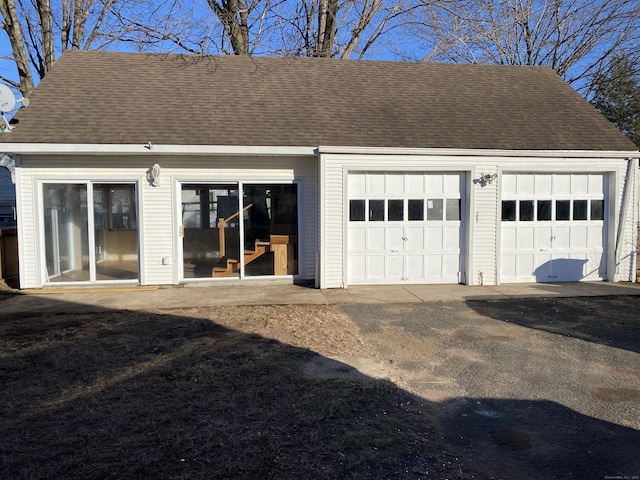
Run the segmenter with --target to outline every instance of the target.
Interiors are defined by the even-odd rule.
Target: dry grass
[[[303,364],[318,353],[325,355],[358,354],[367,348],[345,328],[347,320],[333,307],[261,307],[257,308],[193,309],[180,312],[134,312],[118,311],[96,314],[35,315],[28,317],[0,317],[0,478],[80,478],[84,479],[159,478],[167,479],[232,478],[340,478],[460,478],[458,462],[442,453],[430,406],[384,380],[307,378],[303,374]]]

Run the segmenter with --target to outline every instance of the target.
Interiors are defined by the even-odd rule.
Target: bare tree
[[[291,10],[289,5],[286,10],[276,12],[282,40],[277,53],[287,55],[295,55],[342,58],[363,58],[374,44],[391,31],[401,26],[403,15],[416,6],[404,0],[346,0],[341,2],[337,0],[303,0],[297,2],[295,10]]]
[[[12,50],[12,55],[16,65],[19,80],[17,82],[4,76],[0,77],[2,81],[16,88],[20,89],[24,96],[28,96],[34,88],[34,84],[29,62],[29,58],[25,46],[25,39],[15,0],[0,0],[0,13],[4,19],[3,28],[7,34],[11,44]]]
[[[344,58],[353,57],[362,58],[377,41],[401,25],[401,19],[409,8],[404,5],[410,3],[415,8],[415,0],[301,0],[294,2],[287,0],[206,0],[207,12],[203,0],[174,0],[169,8],[158,9],[141,21],[123,15],[119,17],[122,30],[127,32],[123,38],[142,49],[148,48],[193,53],[219,53],[241,55],[266,54],[292,56],[308,56]]]
[[[70,49],[93,49],[105,26],[105,20],[112,15],[112,9],[119,3],[127,3],[122,0],[59,0],[53,9],[50,0],[0,0],[0,13],[4,22],[2,26],[8,36],[12,49],[12,56],[18,71],[18,82],[9,78],[0,77],[2,81],[21,90],[23,96],[29,96],[36,81],[44,77],[54,63],[58,53]]]
[[[249,26],[248,22],[251,11],[255,9],[258,1],[254,0],[248,4],[243,0],[222,0],[221,2],[214,0],[207,0],[208,5],[218,18],[222,24],[232,46],[234,54],[239,55],[249,55]]]
[[[548,65],[582,93],[587,94],[591,89],[593,76],[604,67],[616,52],[629,46],[633,36],[638,32],[640,7],[637,1],[619,0],[461,0],[436,3],[430,2],[413,13],[411,34],[420,40],[422,59],[456,62],[490,63],[512,65]]]
[[[145,15],[136,17],[134,10],[118,11],[116,15],[118,19],[120,36],[117,41],[129,42],[141,50],[157,50],[169,52],[183,52],[195,54],[219,53],[241,55],[251,55],[257,51],[262,53],[262,41],[270,22],[269,18],[273,4],[281,3],[287,0],[180,0],[164,1],[159,7],[145,12]]]

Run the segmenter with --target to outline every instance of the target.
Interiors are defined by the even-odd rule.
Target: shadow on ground
[[[155,478],[183,479],[226,478],[329,479],[508,478],[603,478],[607,475],[640,473],[636,456],[640,432],[576,413],[551,402],[517,401],[508,399],[458,398],[441,404],[429,403],[385,381],[355,375],[305,376],[305,365],[318,357],[314,352],[219,326],[212,321],[171,314],[110,310],[105,312],[41,314],[0,317],[0,394],[3,399],[0,418],[0,476],[4,478]],[[449,435],[443,440],[465,456],[457,457],[444,450],[437,420],[443,410],[446,432],[464,432],[456,438]],[[487,466],[480,457],[490,448],[501,462]],[[335,363],[330,369],[348,374],[350,367]],[[527,421],[532,416],[545,419],[545,428]],[[498,428],[495,418],[503,418]]]
[[[469,478],[462,465],[443,451],[432,414],[432,407],[386,381],[367,378],[345,365],[328,361],[323,375],[311,376],[304,373],[307,363],[318,358],[314,352],[219,326],[211,321],[169,314],[111,310],[100,312],[66,314],[62,313],[0,317],[0,394],[3,400],[0,417],[0,478],[159,478],[192,479],[231,478],[281,479],[394,478]]]
[[[637,457],[637,447],[640,443],[640,432],[580,414],[555,402],[496,399],[457,398],[443,404],[444,413],[440,421],[445,441],[463,458],[467,466],[492,478],[515,480],[536,479],[545,480],[625,478],[629,480],[640,476],[640,461]]]
[[[465,466],[484,478],[523,479],[598,479],[640,476],[640,460],[635,452],[640,441],[640,431],[630,427],[637,424],[640,407],[640,360],[638,356],[640,324],[637,314],[640,298],[627,296],[559,299],[517,299],[493,301],[444,302],[373,305],[355,304],[342,307],[376,349],[381,359],[393,365],[395,377],[409,388],[429,398],[450,398],[432,405],[435,412],[440,412],[439,425],[444,443],[464,461]]]
[[[479,314],[499,320],[546,332],[575,338],[603,345],[640,353],[640,296],[610,296],[606,297],[536,298],[510,300],[470,301],[466,303]]]

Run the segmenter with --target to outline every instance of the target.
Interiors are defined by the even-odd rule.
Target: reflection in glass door
[[[294,275],[298,273],[298,251],[297,247],[298,223],[297,184],[248,184],[243,186],[244,210],[244,272],[245,276],[282,275]]]
[[[83,184],[48,184],[43,186],[44,208],[45,246],[47,279],[51,282],[86,281],[90,279],[89,262],[88,231],[87,200],[87,187]]]
[[[183,236],[183,278],[240,277],[240,215],[238,199],[238,185],[233,184],[182,184],[181,201]]]
[[[183,250],[183,278],[224,278],[250,276],[296,275],[298,271],[298,192],[296,184],[245,184],[240,187],[237,183],[223,184],[185,184],[181,188],[181,199]]]
[[[96,280],[122,280],[138,278],[138,242],[135,184],[93,184],[93,195],[95,259]]]
[[[136,280],[138,276],[138,239],[136,193],[135,184],[43,184],[46,273],[48,282],[64,282],[118,280]],[[88,196],[91,188],[94,194]],[[88,234],[93,227],[93,235]]]

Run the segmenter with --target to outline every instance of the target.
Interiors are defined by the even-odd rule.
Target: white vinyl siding
[[[473,259],[472,268],[466,283],[473,285],[494,285],[497,280],[496,256],[497,252],[497,225],[499,218],[496,206],[498,199],[498,188],[499,178],[491,184],[483,186],[477,183],[472,186],[474,197],[470,219],[473,225],[473,235],[470,240],[470,247]],[[497,175],[497,169],[495,165],[484,165],[476,168],[476,179],[481,175]]]
[[[619,221],[623,221],[621,253],[619,261],[615,266],[615,275],[608,279],[615,281],[634,281],[637,262],[638,229],[637,227],[640,216],[638,210],[639,206],[638,191],[638,180],[639,176],[638,167],[638,159],[629,162],[629,168],[620,168],[617,175],[618,185],[616,186],[618,193],[617,197],[618,201],[615,205],[615,230],[608,235],[614,238],[613,242],[618,232]],[[626,218],[621,219],[624,187],[627,180],[627,175],[629,175],[628,193]],[[615,242],[613,247],[615,250]],[[615,257],[612,253],[611,257]]]
[[[38,211],[41,182],[115,182],[120,181],[137,182],[139,189],[140,283],[148,285],[175,284],[179,277],[176,268],[180,268],[178,251],[180,238],[176,209],[177,194],[175,189],[178,181],[297,182],[300,193],[304,195],[299,218],[299,240],[302,244],[298,277],[312,280],[315,276],[317,200],[315,157],[269,157],[155,156],[151,154],[143,157],[101,156],[23,156],[21,167],[17,169],[21,201],[20,253],[22,274],[21,288],[42,288],[43,242]],[[153,188],[147,180],[147,172],[156,162],[161,166],[160,185]]]
[[[346,184],[349,173],[366,172],[395,172],[404,174],[437,172],[442,173],[452,172],[463,173],[466,182],[465,191],[469,189],[470,173],[474,166],[470,163],[455,163],[444,157],[403,156],[324,154],[320,164],[324,163],[325,175],[324,181],[325,191],[320,193],[324,195],[324,205],[321,224],[324,230],[322,235],[323,249],[322,248],[324,270],[321,274],[320,288],[338,288],[348,286],[347,270],[348,260],[347,232],[349,207]],[[460,248],[462,257],[467,258],[468,251],[463,238]],[[470,213],[468,208],[463,208],[467,217],[461,219],[462,223],[468,222]],[[464,266],[461,274],[465,277]]]
[[[346,182],[349,172],[395,171],[400,172],[418,171],[423,172],[454,171],[467,172],[469,178],[467,195],[469,202],[467,213],[468,241],[462,247],[469,264],[462,273],[464,282],[471,285],[493,285],[499,282],[498,272],[500,268],[501,176],[510,172],[529,171],[552,174],[557,173],[592,173],[604,175],[615,180],[609,189],[609,205],[616,206],[606,211],[610,225],[603,252],[609,261],[604,278],[614,280],[614,252],[627,164],[626,159],[604,158],[551,157],[547,156],[535,157],[533,151],[531,157],[453,155],[449,156],[412,154],[404,155],[391,155],[323,152],[320,163],[324,170],[324,207],[321,213],[322,270],[320,280],[321,288],[340,288],[348,285],[348,255],[347,251],[348,201]],[[623,230],[621,259],[615,274],[615,281],[633,280],[632,268],[635,263],[634,225],[638,215],[636,203],[634,183],[631,187],[629,206]],[[482,174],[498,176],[491,183],[483,184],[477,181]]]
[[[502,176],[512,173],[599,174],[608,178],[607,211],[608,227],[603,249],[607,269],[603,277],[608,280],[627,281],[634,279],[636,226],[638,215],[636,190],[637,160],[632,162],[628,208],[622,227],[621,250],[618,266],[615,260],[615,247],[622,208],[622,198],[627,172],[627,159],[593,158],[534,156],[496,156],[491,153],[478,155],[402,154],[324,153],[317,158],[312,156],[223,156],[203,155],[164,156],[151,153],[143,156],[92,155],[24,155],[16,169],[16,190],[19,221],[19,248],[22,289],[43,287],[43,247],[40,220],[41,182],[136,182],[139,188],[140,282],[148,285],[177,283],[179,259],[178,185],[182,182],[296,182],[299,194],[299,239],[300,251],[299,278],[316,279],[320,288],[348,287],[347,264],[348,195],[346,183],[350,172],[462,172],[465,176],[466,214],[463,219],[466,234],[461,245],[463,260],[461,267],[462,281],[471,285],[499,283],[501,230],[500,224]],[[145,175],[156,162],[161,166],[161,186],[150,186]],[[476,181],[482,174],[498,176],[492,183],[483,185]]]
[[[185,157],[179,161],[179,168],[167,168],[162,170],[163,181],[171,182],[173,188],[178,188],[178,182],[183,183],[241,182],[246,183],[297,183],[300,202],[298,206],[299,212],[298,220],[300,256],[298,276],[309,281],[315,279],[315,256],[317,248],[317,240],[316,227],[318,220],[317,214],[316,161],[315,157],[232,157],[211,159],[199,162],[198,157]],[[178,246],[177,241],[181,241],[177,234],[180,225],[175,225],[176,253]],[[179,190],[173,193],[173,201],[178,202]],[[178,262],[178,254],[173,261]],[[216,168],[203,168],[214,166]]]

